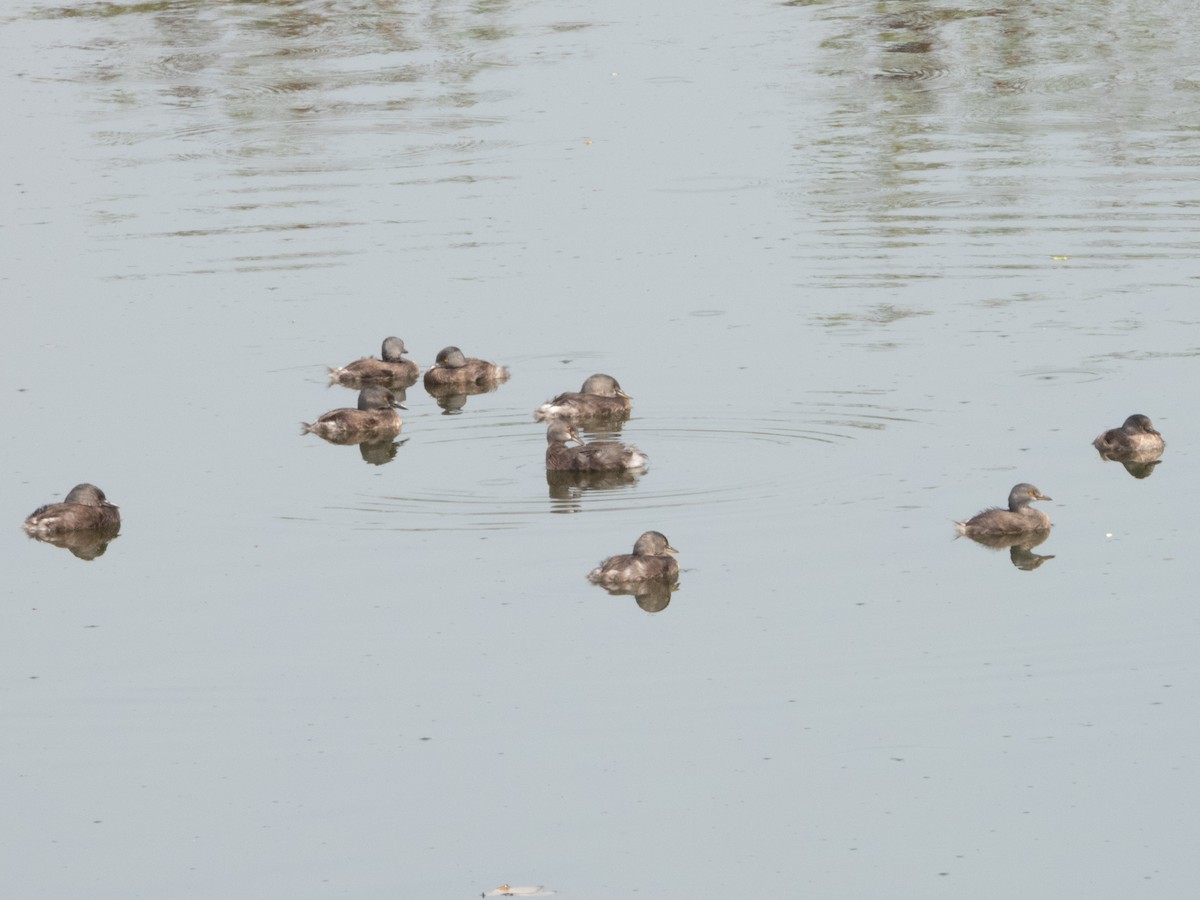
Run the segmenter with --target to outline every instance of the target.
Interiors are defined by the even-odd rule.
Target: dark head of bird
[[[606,397],[615,397],[631,399],[630,395],[624,392],[615,378],[606,374],[598,373],[586,379],[581,388],[581,393],[590,394]]]
[[[359,394],[357,406],[358,410],[407,409],[396,400],[392,391],[378,385],[371,385],[362,389]]]
[[[580,436],[576,427],[567,421],[555,420],[548,428],[546,435],[547,443],[552,445],[561,443],[565,445],[570,442],[575,442],[581,445],[585,443]]]
[[[1121,431],[1128,435],[1144,434],[1157,435],[1161,435],[1153,426],[1149,417],[1141,414],[1136,414],[1128,416],[1122,425]]]
[[[381,351],[381,359],[388,362],[400,362],[404,361],[402,358],[407,351],[403,340],[398,337],[390,336],[383,341]]]
[[[447,346],[436,355],[435,364],[448,368],[463,368],[466,364],[466,359],[463,353],[458,347],[452,346]]]

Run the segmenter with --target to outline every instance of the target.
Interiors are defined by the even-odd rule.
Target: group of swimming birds
[[[1047,514],[1030,506],[1030,502],[1053,500],[1030,483],[1019,483],[1012,488],[1008,500],[1008,509],[992,508],[981,512],[965,521],[955,522],[958,534],[983,539],[1010,536],[1016,537],[1046,532],[1051,528],[1051,521]],[[1147,467],[1156,464],[1165,447],[1165,441],[1147,416],[1140,414],[1128,416],[1121,427],[1107,430],[1094,438],[1093,445],[1103,458],[1124,463],[1128,466]],[[1149,468],[1142,468],[1141,472],[1148,473]]]
[[[636,447],[613,441],[584,442],[578,427],[610,425],[629,417],[632,398],[622,390],[616,379],[603,373],[587,377],[579,392],[564,392],[534,410],[534,420],[547,422],[546,469],[551,472],[602,473],[645,469],[649,458]],[[357,408],[336,408],[303,425],[303,434],[313,433],[333,443],[358,443],[395,437],[403,424],[397,409],[404,409],[392,391],[413,385],[421,374],[417,363],[407,358],[403,340],[394,336],[383,340],[381,358],[366,357],[328,371],[331,382],[359,390]],[[120,528],[120,512],[97,486],[86,483],[75,486],[62,502],[42,506],[26,518],[24,528],[29,535],[65,546],[89,548],[98,555]],[[609,557],[587,577],[616,591],[650,581],[675,582],[680,569],[667,538],[658,531],[647,531],[636,540],[632,553]],[[1030,483],[1018,483],[1010,492],[1007,508],[990,508],[956,525],[959,534],[979,539],[1046,533],[1052,525],[1047,514],[1030,506],[1031,502],[1052,500]],[[491,391],[508,378],[508,369],[485,360],[465,357],[460,349],[451,345],[438,353],[433,366],[424,373],[424,386],[433,396]],[[1132,465],[1153,466],[1164,451],[1164,439],[1144,414],[1129,415],[1121,427],[1104,431],[1092,443],[1102,457]]]
[[[606,473],[645,469],[649,458],[635,447],[614,441],[585,442],[579,435],[579,427],[612,425],[629,417],[632,398],[622,390],[616,379],[603,373],[587,377],[579,392],[563,392],[534,411],[534,420],[548,422],[546,464],[549,472]],[[421,374],[417,362],[404,357],[408,351],[402,339],[394,336],[384,339],[380,358],[365,357],[341,367],[329,368],[330,382],[359,390],[357,408],[338,408],[325,413],[311,423],[302,423],[302,434],[314,434],[332,443],[349,444],[387,441],[399,434],[403,422],[397,410],[404,409],[394,392],[412,386]],[[120,529],[120,513],[99,488],[87,483],[74,486],[63,502],[42,506],[25,519],[24,529],[32,537],[75,548],[93,538],[100,544],[97,556]],[[679,567],[667,538],[658,531],[646,531],[635,542],[632,553],[610,557],[589,573],[588,578],[615,593],[644,593],[646,582],[659,582],[668,589],[678,579]],[[485,360],[466,357],[460,349],[451,345],[440,351],[422,379],[426,390],[437,399],[494,390],[508,378],[508,369]]]

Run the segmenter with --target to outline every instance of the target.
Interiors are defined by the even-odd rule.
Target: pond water
[[[604,3],[207,2],[17,3],[2,18],[5,308],[0,409],[7,418],[0,728],[5,780],[3,895],[26,898],[471,897],[502,884],[543,885],[564,897],[691,897],[712,892],[823,897],[1179,897],[1194,894],[1200,688],[1192,512],[1199,427],[1188,418],[1200,369],[1200,191],[1200,25],[1191,3]],[[356,398],[325,375],[396,334],[424,369],[447,344],[511,367],[509,382],[446,409],[415,384],[395,447],[330,446],[298,425]],[[638,444],[652,459],[644,476],[564,485],[546,477],[538,403],[607,371],[634,397],[632,418],[607,436]],[[84,480],[100,485],[122,510],[122,534],[91,561],[22,534],[22,518]],[[1002,501],[1021,480],[1042,488],[1055,529],[1040,546],[1012,553],[954,539],[953,521]],[[658,597],[611,596],[583,576],[652,528],[679,547],[680,589]],[[1088,445],[1131,413],[1149,414],[1168,441],[1162,462],[1138,479]]]

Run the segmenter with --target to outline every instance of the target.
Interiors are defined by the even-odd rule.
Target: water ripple
[[[926,411],[894,409],[879,394],[853,395],[834,391],[764,415],[657,418],[652,423],[634,418],[622,430],[586,433],[589,440],[618,440],[639,446],[652,460],[646,472],[590,473],[547,473],[543,467],[544,431],[541,425],[513,421],[510,411],[490,411],[436,430],[421,431],[419,418],[410,423],[409,464],[421,477],[388,494],[361,494],[351,504],[330,509],[357,512],[360,529],[391,531],[496,531],[524,528],[547,515],[586,513],[648,515],[658,511],[708,511],[720,507],[724,516],[792,515],[795,497],[811,488],[813,466],[819,466],[831,447],[843,445],[863,435],[919,420]],[[478,468],[480,448],[484,446],[499,475],[465,485],[457,473]],[[430,448],[426,459],[418,458],[423,448]]]
[[[947,67],[941,66],[915,66],[902,68],[881,68],[869,74],[872,78],[884,81],[924,81],[944,77],[952,71]]]

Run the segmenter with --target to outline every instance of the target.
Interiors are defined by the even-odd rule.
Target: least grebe
[[[382,341],[381,358],[364,357],[343,367],[329,368],[330,381],[349,387],[361,387],[371,384],[394,385],[402,383],[406,386],[416,381],[420,371],[418,364],[414,361],[402,358],[407,351],[403,340],[398,337],[391,336]]]
[[[616,442],[601,441],[585,444],[574,425],[566,421],[554,420],[547,431],[546,467],[552,471],[597,472],[644,468],[648,463],[648,457],[635,447]],[[574,441],[582,446],[568,447],[567,443]]]
[[[94,530],[114,531],[120,527],[120,516],[118,507],[108,502],[103,490],[89,483],[81,483],[73,488],[62,502],[41,506],[26,518],[23,527],[29,535],[42,536],[60,534],[71,531]]]
[[[534,415],[536,421],[543,421],[549,418],[562,418],[574,421],[599,418],[627,416],[631,408],[631,397],[623,391],[615,378],[606,374],[598,373],[586,379],[579,392],[564,392],[536,409]]]
[[[592,582],[604,584],[625,583],[653,579],[675,579],[679,573],[679,563],[670,555],[678,552],[661,532],[649,531],[642,534],[635,542],[632,553],[610,557],[589,573],[588,577]]]
[[[1150,419],[1146,415],[1136,414],[1129,416],[1120,428],[1107,430],[1095,438],[1092,445],[1104,456],[1131,456],[1148,457],[1161,453],[1165,446],[1162,436],[1153,426]]]
[[[449,385],[477,385],[481,386],[494,384],[507,380],[508,370],[503,367],[481,359],[465,357],[460,348],[449,346],[439,352],[432,367],[425,372],[424,381],[426,388],[433,389]]]
[[[357,409],[341,408],[326,412],[313,423],[302,423],[302,434],[312,433],[328,440],[335,441],[353,436],[390,437],[399,433],[403,421],[395,409],[405,409],[390,390],[378,385],[370,385],[360,390]]]
[[[959,534],[970,536],[1015,534],[1048,530],[1052,526],[1049,517],[1041,511],[1031,508],[1029,504],[1036,500],[1048,501],[1053,500],[1029,483],[1021,483],[1013,486],[1008,499],[1008,509],[992,508],[981,512],[964,522],[955,522]]]

